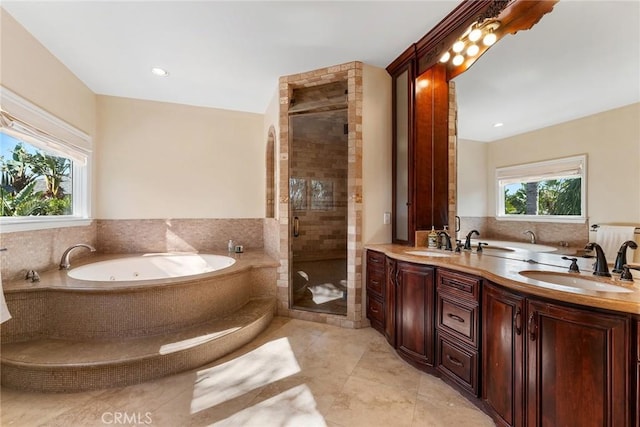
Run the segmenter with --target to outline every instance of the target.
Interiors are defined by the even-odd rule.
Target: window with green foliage
[[[2,104],[0,111],[0,224],[3,232],[59,227],[88,224],[90,220],[90,184],[91,138],[86,134],[55,117],[0,85]]]
[[[497,219],[518,219],[550,221],[572,221],[581,222],[586,220],[586,156],[582,155],[568,158],[558,159],[522,165],[499,168],[496,170],[497,198]]]
[[[0,216],[73,215],[72,199],[73,193],[73,163],[71,159],[54,155],[0,131]]]

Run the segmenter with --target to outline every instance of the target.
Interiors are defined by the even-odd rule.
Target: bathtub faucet
[[[71,268],[70,267],[70,262],[69,258],[70,256],[70,252],[74,249],[78,247],[83,247],[88,249],[92,252],[94,252],[97,250],[95,248],[87,244],[84,244],[80,243],[82,244],[77,244],[73,245],[66,249],[62,255],[61,260],[59,267],[60,270],[67,269]]]

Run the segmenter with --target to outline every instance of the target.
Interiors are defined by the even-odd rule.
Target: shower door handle
[[[298,237],[299,235],[299,219],[296,215],[296,217],[294,217],[293,226],[293,235],[294,237]]]

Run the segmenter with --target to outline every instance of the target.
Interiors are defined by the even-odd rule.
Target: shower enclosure
[[[291,223],[290,299],[292,308],[306,310],[347,315],[347,265],[348,139],[347,112],[346,105],[334,105],[330,108],[302,112],[290,115],[289,140],[290,145],[289,166],[289,204]],[[347,100],[344,85],[333,86],[319,92],[326,95],[329,90]]]

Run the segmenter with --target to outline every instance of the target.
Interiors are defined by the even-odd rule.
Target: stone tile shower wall
[[[299,235],[292,240],[294,261],[306,261],[341,258],[346,257],[347,235],[347,215],[348,137],[344,132],[344,126],[347,122],[347,110],[304,115],[291,117],[293,146],[290,164],[290,177],[297,180],[301,186],[300,197],[292,205],[292,215],[299,218]],[[324,186],[325,194],[317,194],[316,182]]]
[[[280,266],[278,270],[278,313],[282,315],[354,328],[365,326],[367,322],[362,313],[362,236],[362,104],[363,100],[362,85],[362,62],[352,62],[304,73],[281,77],[279,83],[280,123],[279,183],[280,241]],[[295,310],[290,309],[289,274],[289,261],[291,257],[291,250],[289,244],[290,233],[292,224],[289,212],[289,131],[290,127],[289,107],[293,90],[297,88],[304,88],[347,80],[348,93],[347,98],[349,130],[348,135],[348,152],[347,247],[347,316],[343,316]]]

